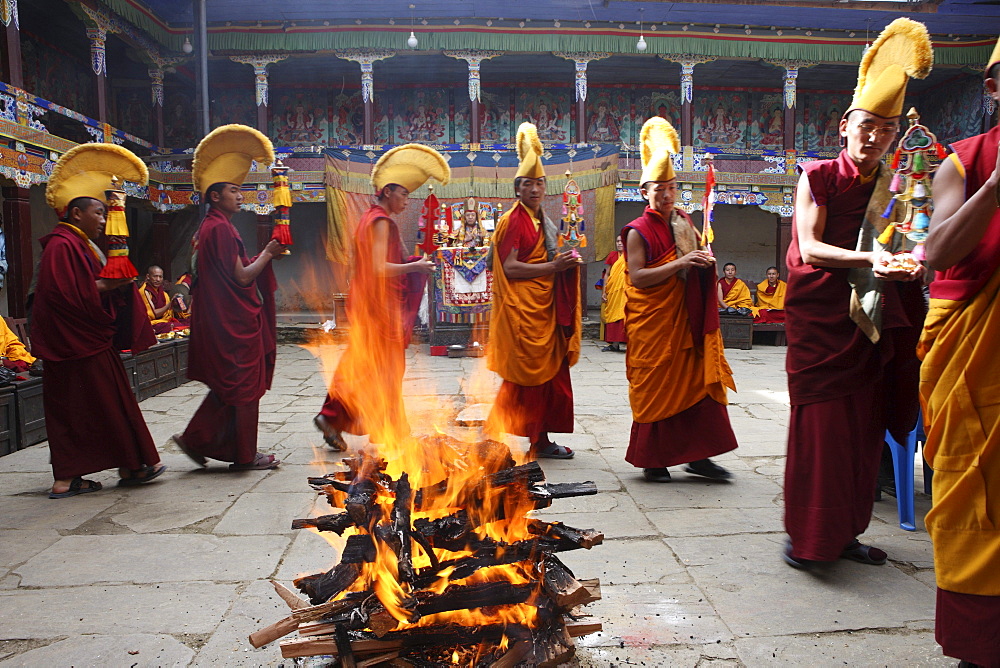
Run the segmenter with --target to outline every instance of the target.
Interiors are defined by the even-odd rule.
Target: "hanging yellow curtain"
[[[328,185],[326,189],[327,221],[327,231],[326,254],[327,259],[335,263],[348,264],[349,258],[348,242],[350,225],[348,220],[346,195],[342,190]]]
[[[615,194],[615,184],[603,186],[595,189],[594,221],[593,225],[595,241],[595,259],[602,260],[615,249],[615,227],[614,216]]]

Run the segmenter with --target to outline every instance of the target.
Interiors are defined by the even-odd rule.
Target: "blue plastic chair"
[[[895,483],[898,514],[901,528],[908,531],[915,531],[914,486],[914,463],[917,443],[925,441],[922,412],[918,412],[916,427],[906,436],[904,444],[898,443],[887,430],[885,439],[889,446],[893,461]]]

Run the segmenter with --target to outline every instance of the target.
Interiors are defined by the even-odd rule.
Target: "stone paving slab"
[[[122,635],[90,635],[67,638],[47,646],[29,651],[9,660],[0,662],[0,668],[34,668],[40,666],[127,666],[131,668],[174,667],[188,666],[194,656],[194,651],[169,635],[158,635],[137,633]]]
[[[532,516],[605,532],[603,545],[559,555],[580,578],[600,577],[604,598],[589,608],[606,624],[603,633],[579,639],[575,666],[697,666],[701,668],[785,665],[950,665],[933,641],[934,574],[931,547],[921,520],[930,500],[917,494],[918,532],[900,531],[894,498],[877,502],[867,540],[889,551],[891,564],[879,568],[840,562],[814,575],[796,572],[783,563],[782,493],[788,413],[783,348],[760,346],[750,351],[726,350],[738,387],[728,409],[741,447],[716,459],[736,474],[731,483],[717,484],[672,468],[673,483],[649,484],[625,459],[631,425],[623,356],[599,352],[600,342],[584,341],[580,362],[574,367],[575,433],[553,437],[578,452],[573,461],[541,460],[548,481],[595,481],[599,495],[558,500]],[[114,470],[92,475],[107,486],[102,492],[59,501],[45,498],[51,479],[45,443],[0,459],[0,661],[5,665],[111,665],[286,666],[275,644],[253,651],[245,636],[287,614],[268,581],[272,577],[289,586],[300,575],[325,571],[336,564],[344,538],[289,529],[292,518],[330,513],[329,505],[309,488],[305,478],[334,469],[345,454],[328,450],[312,424],[343,346],[281,346],[275,385],[262,401],[259,448],[284,460],[279,470],[232,473],[220,461],[200,470],[167,439],[185,425],[207,391],[200,383],[188,383],[140,404],[169,471],[156,483],[136,489],[116,490]],[[479,358],[430,358],[425,344],[407,351],[406,398],[410,420],[419,434],[430,424],[461,440],[476,439],[499,382]],[[527,438],[503,437],[518,458],[527,450]],[[369,445],[366,436],[346,436],[352,450]]]
[[[842,560],[811,573],[794,570],[783,563],[779,554],[785,539],[782,534],[745,534],[735,536],[670,539],[669,543],[735,635],[756,637],[855,629],[872,629],[897,627],[916,621],[933,620],[934,593],[924,585],[891,564],[870,566]],[[766,615],[760,607],[769,601],[775,604],[766,606]],[[774,597],[780,586],[780,605]]]
[[[236,596],[236,586],[232,584],[193,581],[161,584],[72,587],[50,586],[42,590],[0,591],[0,639],[48,638],[81,634],[134,633],[202,634],[212,633]]]
[[[285,536],[215,536],[180,534],[173,535],[156,534],[148,535],[66,536],[14,571],[22,577],[22,587],[44,587],[84,585],[113,582],[151,583],[168,582],[185,582],[194,580],[234,582],[256,579],[272,573],[289,541]],[[67,566],[67,555],[72,555],[69,568]]]

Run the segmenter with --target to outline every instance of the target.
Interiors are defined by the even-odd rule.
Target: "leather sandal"
[[[72,479],[67,490],[59,493],[50,491],[49,496],[50,499],[60,499],[101,490],[103,486],[100,482],[90,480],[77,476]]]
[[[878,548],[860,543],[856,538],[852,543],[845,547],[840,558],[848,559],[860,563],[870,565],[882,565],[886,563],[888,554],[886,552]]]
[[[536,448],[533,445],[532,450],[537,458],[564,459],[572,459],[575,454],[569,447],[559,445],[553,442],[542,445]]]
[[[117,484],[118,487],[122,487],[137,486],[151,481],[158,477],[167,470],[166,465],[161,464],[157,466],[143,465],[140,469],[130,471],[130,476],[120,478]]]
[[[235,471],[258,470],[268,470],[277,468],[281,462],[274,455],[261,453],[257,452],[253,462],[241,464],[236,463],[230,464],[229,469]]]

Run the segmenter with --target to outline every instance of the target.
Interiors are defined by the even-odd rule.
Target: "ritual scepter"
[[[290,210],[292,203],[287,173],[291,170],[278,159],[271,168],[274,188],[272,202],[274,206],[274,226],[272,238],[285,246],[289,246],[293,244],[290,228]],[[286,255],[290,254],[290,250],[286,248],[282,253]]]

